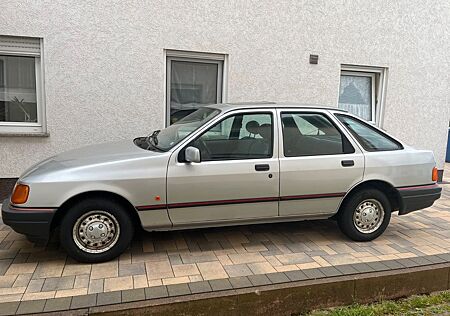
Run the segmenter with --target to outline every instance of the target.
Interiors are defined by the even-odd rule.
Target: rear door
[[[280,134],[280,201],[279,210],[280,216],[291,216],[326,217],[337,212],[339,205],[347,191],[354,185],[362,180],[364,168],[364,155],[348,134],[340,129],[337,120],[327,110],[303,110],[279,109],[278,114],[281,123]]]

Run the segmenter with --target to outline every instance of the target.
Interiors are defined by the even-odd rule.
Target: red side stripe
[[[167,204],[162,204],[158,205],[148,205],[135,207],[139,210],[152,210],[163,209],[167,208]]]
[[[219,205],[234,204],[248,203],[265,202],[278,201],[278,197],[263,197],[261,198],[256,198],[234,199],[226,200],[206,201],[196,202],[176,203],[168,204],[169,209],[170,208],[193,207],[198,206]]]
[[[439,188],[439,185],[437,184],[431,184],[427,185],[414,186],[404,187],[399,187],[396,189],[403,191],[411,190],[415,190],[428,189]]]
[[[321,198],[336,197],[341,197],[345,196],[346,193],[345,192],[342,192],[338,193],[332,193],[318,194],[300,195],[288,196],[284,196],[280,197],[280,199],[281,201],[286,200],[292,200],[311,199]]]
[[[341,197],[345,196],[346,192],[340,192],[338,193],[312,194],[304,195],[298,195],[278,197],[272,197],[250,198],[239,199],[221,200],[206,201],[192,202],[187,202],[166,204],[150,205],[138,206],[137,209],[140,210],[153,210],[169,208],[182,208],[189,207],[206,206],[219,205],[240,204],[249,203],[268,202],[272,202],[290,200],[313,199],[324,198]]]
[[[8,207],[12,210],[28,212],[52,212],[56,211],[56,208],[42,208],[24,207],[19,207],[11,205]]]

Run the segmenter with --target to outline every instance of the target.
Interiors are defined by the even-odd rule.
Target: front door
[[[351,138],[338,128],[338,122],[329,115],[327,111],[295,111],[287,109],[278,111],[281,122],[282,153],[280,153],[280,216],[328,217],[336,212],[344,196],[354,185],[362,180],[364,168],[364,158],[361,151]]]
[[[197,226],[239,221],[274,217],[278,215],[279,180],[278,143],[275,110],[268,109],[255,111],[251,110],[232,112],[181,149],[174,152],[169,161],[167,180],[167,196],[169,216],[174,226],[190,225]],[[198,148],[201,154],[201,163],[191,163],[183,162],[182,155],[184,148],[191,146]]]

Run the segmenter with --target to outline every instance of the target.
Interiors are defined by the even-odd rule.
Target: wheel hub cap
[[[94,223],[90,223],[85,227],[87,228],[85,231],[87,238],[87,240],[94,242],[98,241],[99,242],[105,241],[106,240],[105,236],[109,235],[109,230],[107,226],[101,222],[92,222]],[[83,230],[82,233],[83,235]]]
[[[95,253],[100,253],[109,250],[117,242],[120,232],[119,225],[115,217],[110,213],[103,211],[91,211],[79,218],[73,228],[73,237],[75,242],[80,249],[86,252]]]
[[[355,227],[357,228],[357,230],[363,233],[371,233],[375,231],[380,227],[383,222],[384,218],[384,210],[380,202],[374,199],[369,199],[361,202],[357,207],[354,213],[353,219]]]

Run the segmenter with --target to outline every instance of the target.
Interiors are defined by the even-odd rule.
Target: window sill
[[[0,137],[48,137],[51,135],[47,132],[31,133],[12,133],[0,132]]]

